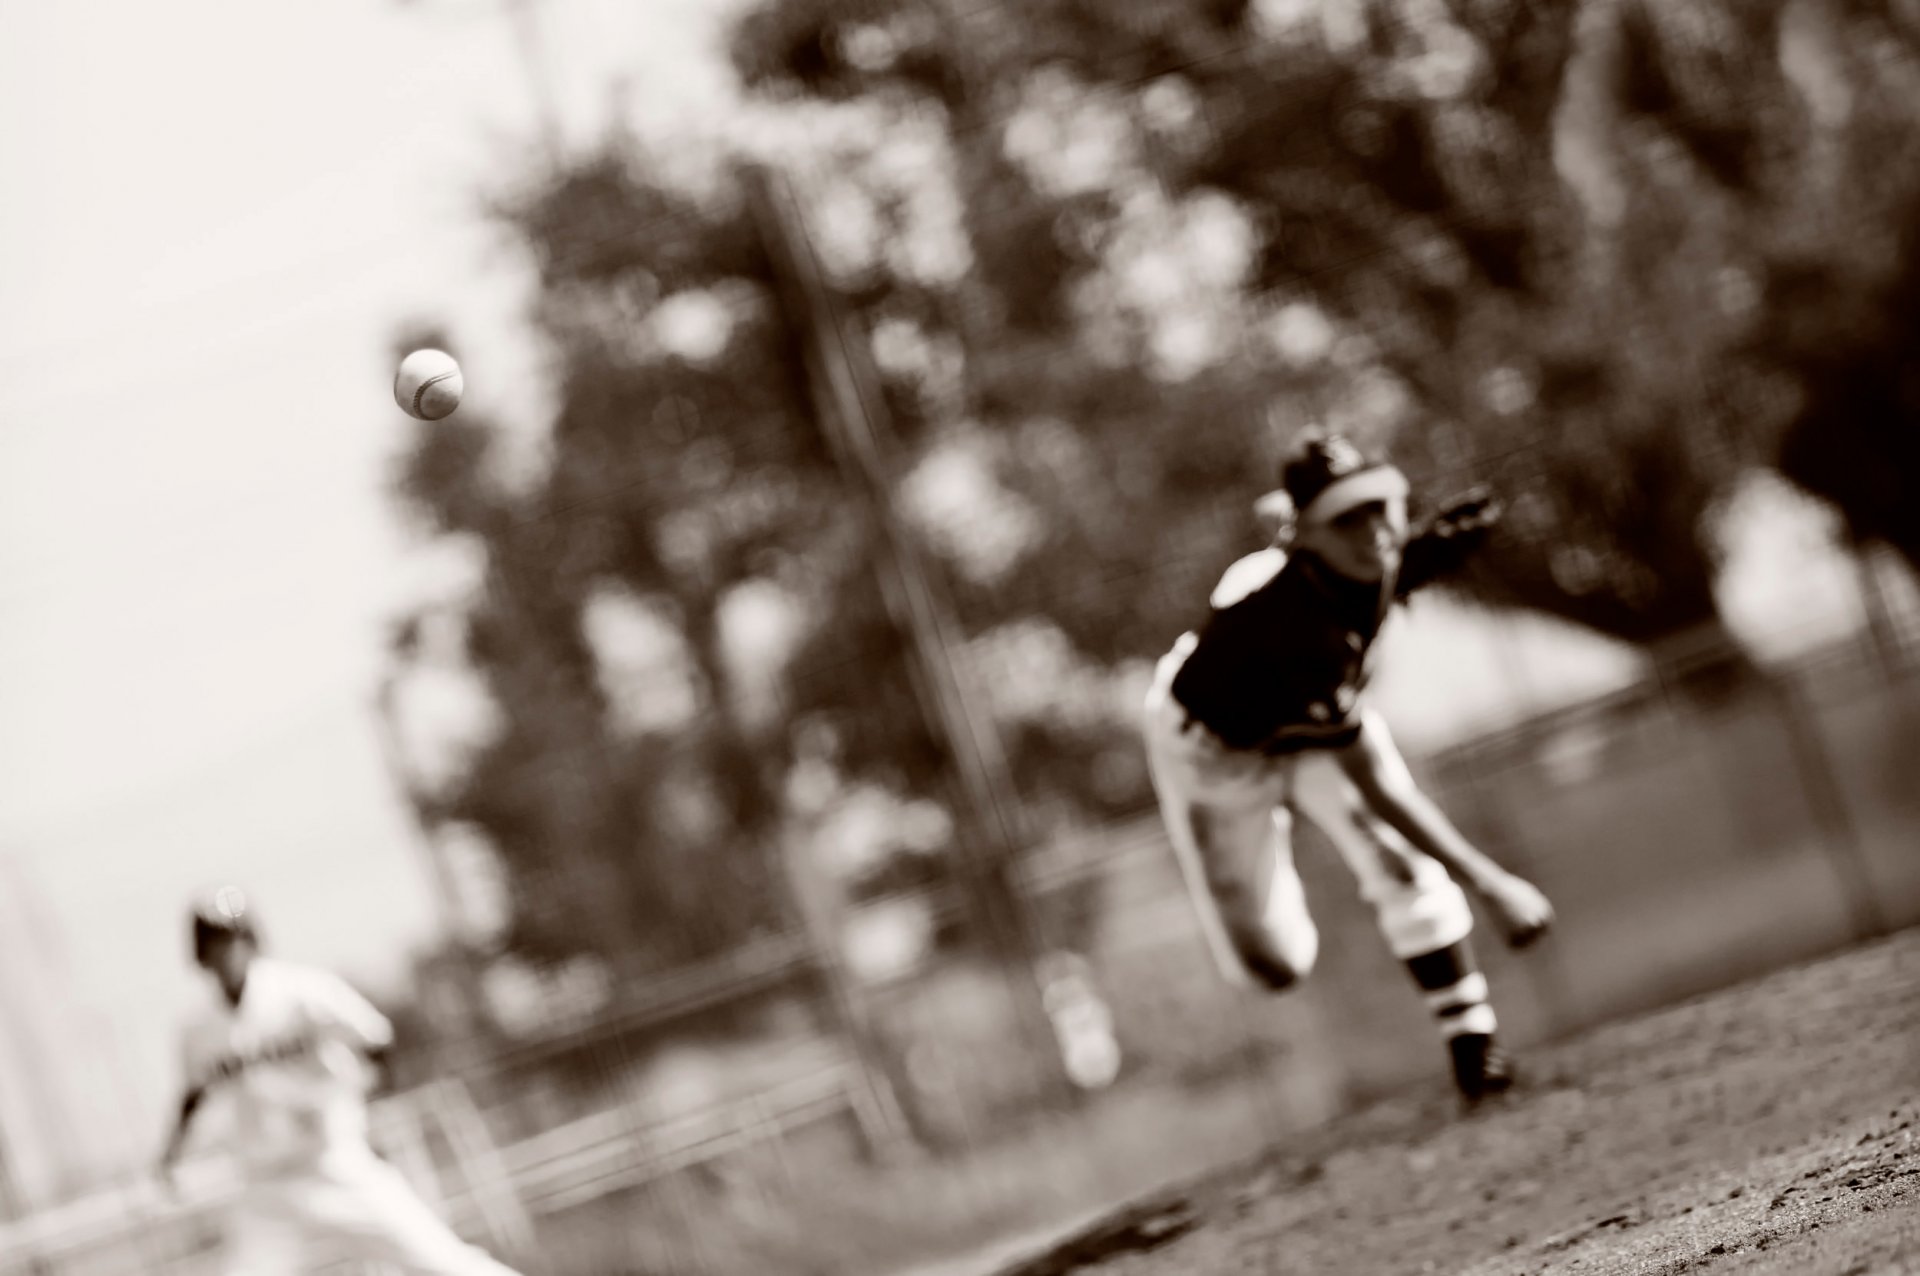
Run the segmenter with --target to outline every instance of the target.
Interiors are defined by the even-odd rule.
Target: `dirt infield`
[[[1538,1050],[1528,1061],[1531,1083],[1523,1096],[1463,1119],[1437,1086],[1388,1101],[1309,1133],[1258,1161],[1132,1205],[1043,1254],[1004,1269],[1004,1276],[1206,1276],[1236,1274],[1535,1276],[1719,1272],[1785,1276],[1884,1276],[1920,1270],[1920,929]]]

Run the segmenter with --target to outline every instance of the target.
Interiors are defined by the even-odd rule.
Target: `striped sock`
[[[1480,970],[1469,940],[1464,939],[1454,945],[1409,959],[1406,964],[1436,1021],[1442,1039],[1448,1041],[1467,1035],[1492,1035],[1498,1026],[1495,1013],[1489,1001],[1488,981]]]

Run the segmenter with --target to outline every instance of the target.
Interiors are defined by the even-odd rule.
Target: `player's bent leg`
[[[1479,965],[1471,940],[1473,916],[1465,894],[1437,861],[1412,850],[1415,882],[1384,895],[1376,904],[1377,923],[1392,952],[1406,965],[1450,1054],[1456,1086],[1467,1100],[1475,1102],[1510,1088],[1513,1078],[1504,1054],[1493,1044],[1498,1024],[1486,978]]]
[[[1451,1057],[1456,1087],[1470,1104],[1509,1090],[1515,1078],[1506,1055],[1496,1044],[1498,1020],[1489,998],[1489,987],[1469,940],[1464,939],[1445,948],[1410,959],[1406,965],[1420,988]]]
[[[1268,992],[1286,991],[1308,977],[1317,957],[1319,937],[1306,903],[1291,851],[1291,817],[1284,808],[1196,806],[1192,820],[1206,870],[1209,893],[1216,902],[1238,961],[1256,985]]]
[[[1166,831],[1205,944],[1224,980],[1241,987],[1250,983],[1250,972],[1240,957],[1220,900],[1213,891],[1196,824],[1196,810],[1178,780],[1177,772],[1149,741],[1149,769]]]
[[[1187,634],[1159,662],[1144,704],[1141,725],[1150,778],[1166,833],[1205,944],[1222,978],[1241,987],[1249,982],[1248,972],[1238,958],[1218,903],[1209,888],[1194,820],[1194,804],[1191,793],[1196,778],[1184,737],[1184,715],[1171,696],[1171,684],[1193,643],[1193,635]]]
[[[1305,905],[1304,892],[1293,865],[1284,813],[1259,800],[1259,805],[1199,803],[1188,797],[1173,765],[1149,749],[1150,767],[1167,831],[1205,939],[1224,978],[1236,985],[1280,991],[1293,986],[1310,971],[1318,950],[1318,934]],[[1258,889],[1256,877],[1264,862],[1271,875],[1264,892]]]
[[[385,1264],[408,1276],[519,1276],[479,1248],[464,1242],[414,1191],[401,1173],[369,1153],[336,1158],[326,1167],[323,1188],[310,1199],[307,1221],[309,1228],[351,1258]]]
[[[1402,960],[1463,940],[1472,930],[1473,915],[1466,895],[1438,861],[1414,849],[1395,829],[1365,808],[1358,791],[1329,754],[1303,755],[1293,777],[1291,803],[1328,837],[1355,878],[1363,899],[1373,908],[1379,930],[1393,954]]]
[[[1316,758],[1304,761],[1295,776],[1294,801],[1328,835],[1355,876],[1362,895],[1374,909],[1377,926],[1390,951],[1407,966],[1448,1049],[1458,1090],[1471,1102],[1509,1089],[1513,1073],[1494,1042],[1498,1022],[1470,940],[1474,919],[1466,894],[1438,860],[1415,849],[1397,830],[1366,808],[1357,790],[1336,765],[1320,765]]]
[[[1437,862],[1415,852],[1419,880],[1413,893],[1388,897],[1379,913],[1381,928],[1396,956],[1404,962],[1420,991],[1450,1056],[1457,1089],[1471,1103],[1510,1089],[1514,1077],[1505,1055],[1494,1045],[1498,1024],[1487,979],[1481,969],[1471,941],[1472,915],[1465,894]]]
[[[1406,878],[1390,878],[1374,888],[1370,900],[1375,910],[1376,924],[1392,955],[1403,961],[1464,941],[1473,932],[1474,916],[1466,893],[1438,861],[1408,847],[1390,827],[1376,823],[1374,833],[1386,844],[1398,843],[1391,852],[1406,866]]]
[[[1269,991],[1282,991],[1304,980],[1312,973],[1320,949],[1320,939],[1293,856],[1292,813],[1288,807],[1277,807],[1269,814],[1268,853],[1263,857],[1268,875],[1257,927],[1243,936],[1242,957]]]
[[[1146,701],[1143,727],[1150,774],[1168,836],[1205,940],[1221,974],[1231,984],[1277,990],[1295,984],[1311,966],[1318,939],[1306,914],[1283,823],[1277,826],[1275,812],[1285,800],[1288,766],[1270,759],[1230,752],[1189,721],[1168,690],[1183,649],[1178,646],[1162,663]],[[1281,865],[1265,892],[1258,889],[1257,875],[1270,865]]]

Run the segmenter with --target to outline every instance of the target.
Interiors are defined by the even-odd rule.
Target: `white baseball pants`
[[[315,1166],[265,1177],[251,1184],[230,1215],[225,1276],[306,1276],[318,1263],[348,1260],[379,1263],[407,1276],[518,1276],[482,1251],[465,1243],[421,1200],[399,1172],[371,1152],[356,1150],[334,1151]]]

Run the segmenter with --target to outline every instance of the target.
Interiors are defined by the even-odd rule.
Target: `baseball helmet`
[[[196,898],[191,909],[192,932],[196,960],[204,960],[209,947],[216,939],[243,938],[258,944],[259,934],[251,902],[247,894],[238,887],[227,885],[209,891]]]
[[[1261,498],[1255,509],[1264,518],[1300,524],[1328,522],[1354,507],[1374,501],[1404,501],[1410,493],[1406,475],[1384,459],[1367,455],[1342,435],[1315,433],[1304,439],[1282,466],[1280,486]]]

